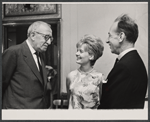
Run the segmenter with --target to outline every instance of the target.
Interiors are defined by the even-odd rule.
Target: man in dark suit
[[[49,107],[47,106],[48,102],[47,101],[49,96],[46,95],[48,89],[50,89],[50,86],[47,81],[47,75],[43,58],[42,52],[46,52],[48,45],[50,45],[52,41],[52,32],[51,27],[50,25],[46,23],[41,21],[37,21],[30,25],[28,29],[28,39],[21,44],[13,46],[12,46],[6,50],[4,52],[2,56],[2,108],[5,109],[43,109]]]
[[[134,47],[134,45],[138,37],[138,28],[137,24],[127,15],[125,14],[120,16],[119,16],[114,22],[110,29],[109,33],[108,34],[109,36],[107,42],[110,46],[111,52],[118,55],[118,57],[114,66],[109,74],[107,78],[108,79],[107,83],[103,84],[102,91],[101,103],[99,107],[99,109],[140,109],[144,107],[145,98],[147,87],[148,78],[147,77],[147,73],[143,62],[137,51]]]

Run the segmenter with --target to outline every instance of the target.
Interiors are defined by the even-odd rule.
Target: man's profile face
[[[112,53],[119,54],[119,50],[120,46],[119,41],[119,35],[116,31],[117,27],[117,22],[113,23],[113,24],[110,29],[108,33],[108,40],[105,42],[109,44],[110,48]]]
[[[52,38],[46,38],[48,37],[52,37],[52,31],[50,27],[45,25],[40,25],[42,26],[38,27],[34,33],[34,40],[33,45],[35,50],[39,52],[45,52],[47,49],[48,45],[50,45],[52,40],[50,39]]]

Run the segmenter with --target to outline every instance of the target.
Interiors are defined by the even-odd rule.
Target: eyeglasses
[[[53,37],[49,35],[46,35],[42,33],[35,31],[33,32],[37,32],[35,33],[42,35],[44,38],[46,42],[50,39],[52,43],[53,40]]]

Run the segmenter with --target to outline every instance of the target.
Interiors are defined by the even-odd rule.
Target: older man
[[[99,108],[104,109],[140,109],[144,107],[145,95],[146,95],[147,85],[148,80],[147,77],[147,73],[143,62],[140,56],[137,51],[134,47],[136,41],[138,37],[138,28],[137,24],[127,15],[125,14],[120,16],[114,21],[114,22],[110,29],[109,33],[108,34],[109,36],[107,42],[110,46],[111,52],[118,55],[116,62],[113,68],[107,77],[108,81],[107,83],[103,85],[102,90],[103,88],[101,102]]]
[[[47,79],[45,66],[42,55],[42,52],[46,52],[48,45],[50,45],[52,41],[52,32],[51,27],[50,25],[46,23],[41,21],[37,21],[30,25],[28,29],[28,39],[21,44],[13,46],[12,46],[6,50],[4,52],[2,56],[2,90],[3,88],[2,95],[2,108],[5,109],[42,109],[47,108],[47,102],[48,96],[46,95],[47,89]]]

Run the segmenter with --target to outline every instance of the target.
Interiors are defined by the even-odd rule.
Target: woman
[[[95,37],[97,36],[91,35],[86,35],[77,43],[76,48],[77,46],[77,51],[76,55],[77,59],[76,63],[80,64],[80,67],[77,69],[69,73],[66,79],[66,85],[68,97],[69,105],[69,109],[97,109],[100,103],[100,99],[102,88],[102,82],[104,78],[103,77],[102,73],[97,72],[93,67],[97,59],[102,56],[104,48],[103,43],[100,38]]]

